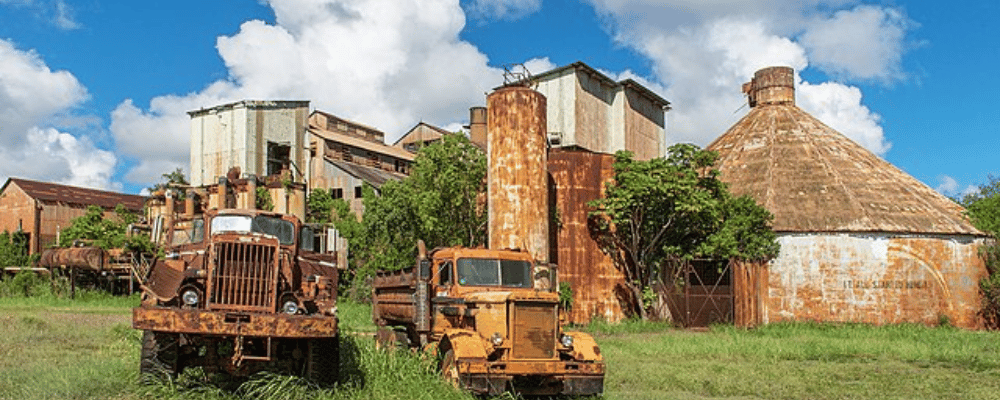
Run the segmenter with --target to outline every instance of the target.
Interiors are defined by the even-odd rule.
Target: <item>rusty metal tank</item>
[[[489,248],[494,249],[512,249],[517,248],[526,250],[539,262],[546,263],[549,259],[548,233],[549,228],[546,132],[546,98],[540,93],[524,86],[508,86],[497,89],[487,97],[488,109],[487,127],[488,161]]]

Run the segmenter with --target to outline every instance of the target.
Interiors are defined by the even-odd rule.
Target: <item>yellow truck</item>
[[[455,386],[479,394],[498,394],[508,390],[527,395],[590,395],[603,393],[605,366],[598,346],[591,336],[584,333],[563,331],[560,322],[554,270],[536,266],[530,255],[525,251],[458,248],[443,248],[427,253],[421,242],[416,266],[398,271],[380,271],[373,280],[373,318],[377,326],[376,340],[379,346],[400,345],[422,349],[438,355],[442,376]]]

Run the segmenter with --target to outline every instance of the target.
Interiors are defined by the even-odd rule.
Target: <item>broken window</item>
[[[286,168],[290,162],[290,152],[291,148],[290,144],[282,143],[267,141],[267,174],[268,176],[280,174],[282,170]]]

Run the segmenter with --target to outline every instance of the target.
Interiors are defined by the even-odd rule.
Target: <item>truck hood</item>
[[[485,303],[505,303],[509,301],[533,301],[550,302],[554,303],[558,301],[558,296],[554,293],[544,291],[528,290],[520,290],[516,291],[488,291],[467,293],[465,296],[466,302]]]

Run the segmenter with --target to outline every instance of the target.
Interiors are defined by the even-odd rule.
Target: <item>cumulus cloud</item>
[[[35,52],[19,50],[10,41],[0,40],[0,145],[0,175],[20,177],[97,188],[121,188],[110,181],[117,158],[110,152],[97,148],[90,138],[59,131],[59,122],[74,124],[81,123],[87,125],[90,119],[73,116],[71,110],[88,98],[87,90],[67,71],[52,71]]]
[[[965,196],[979,192],[979,188],[974,185],[968,185],[964,188],[962,188],[959,182],[953,177],[946,175],[939,176],[939,183],[935,190],[942,194],[947,196],[961,198]]]
[[[467,20],[457,1],[423,0],[324,0],[273,0],[269,3],[276,14],[275,25],[256,20],[243,23],[237,34],[217,38],[217,49],[228,70],[228,78],[212,83],[198,93],[160,96],[152,100],[149,109],[140,109],[131,101],[123,101],[112,114],[111,130],[122,153],[139,161],[137,167],[128,173],[126,180],[141,183],[156,181],[163,172],[179,167],[188,169],[189,145],[189,119],[185,112],[244,99],[311,100],[311,107],[382,129],[391,143],[418,120],[444,126],[468,117],[468,107],[484,103],[484,93],[502,82],[502,71],[487,65],[487,57],[471,44],[460,39],[459,34]],[[550,67],[547,60],[533,60],[527,65]]]
[[[871,6],[859,6],[853,9],[837,11],[832,17],[824,19],[816,19],[801,36],[800,41],[809,51],[810,58],[814,65],[832,74],[868,80],[893,81],[901,78],[900,62],[904,51],[906,33],[912,24],[900,10]]]
[[[466,5],[465,9],[471,17],[479,19],[492,20],[516,20],[539,11],[542,5],[542,0],[473,0]]]
[[[840,79],[853,79],[890,83],[905,78],[899,63],[908,46],[906,36],[914,25],[899,8],[863,5],[854,0],[755,0],[751,1],[713,0],[694,2],[683,0],[590,0],[600,14],[604,17],[617,41],[638,51],[653,62],[654,79],[665,88],[661,93],[672,102],[667,140],[705,145],[722,133],[746,112],[746,101],[740,89],[758,69],[769,66],[790,66],[798,71],[813,68]],[[860,89],[841,82],[798,82],[797,101],[801,107],[832,127],[876,153],[883,154],[890,148],[879,125],[879,116],[863,105]]]

